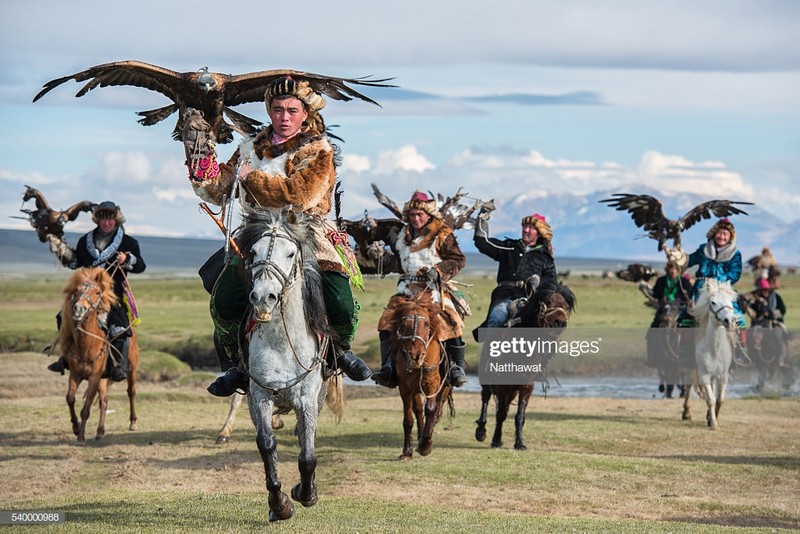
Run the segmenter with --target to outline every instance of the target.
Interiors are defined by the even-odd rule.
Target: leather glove
[[[191,108],[187,108],[184,114],[184,121],[181,135],[185,150],[187,161],[195,161],[206,157],[210,154],[215,154],[215,143],[212,136],[210,124],[205,120],[201,111]]]
[[[69,266],[75,257],[75,251],[64,241],[60,238],[52,234],[47,234],[47,239],[50,251],[54,254],[64,266]]]
[[[674,248],[664,247],[664,249],[668,261],[673,262],[677,265],[681,273],[687,269],[689,259],[687,254],[685,253],[680,245],[679,245]]]

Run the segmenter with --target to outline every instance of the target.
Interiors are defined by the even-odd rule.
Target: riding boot
[[[354,381],[359,382],[369,379],[372,375],[372,372],[363,360],[352,352],[348,344],[333,344],[328,354],[330,359],[330,353],[335,353],[335,367],[342,370],[347,377]]]
[[[391,342],[388,332],[380,331],[380,338],[381,368],[376,374],[373,374],[373,380],[379,385],[390,388],[397,387],[397,377],[393,363],[393,359],[390,352]]]
[[[128,356],[130,341],[128,336],[119,336],[111,342],[112,350],[112,355],[109,359],[109,364],[112,365],[111,374],[111,380],[114,382],[119,382],[127,379],[128,367]],[[115,365],[113,360],[117,360]]]
[[[215,396],[222,397],[230,396],[238,390],[245,394],[247,393],[249,385],[249,379],[247,373],[238,367],[243,363],[237,355],[237,347],[233,346],[229,347],[223,344],[215,332],[214,339],[215,350],[220,364],[220,369],[225,372],[207,387],[207,391]]]
[[[450,359],[450,363],[449,382],[455,387],[461,387],[468,381],[464,371],[466,346],[460,336],[446,341],[445,344],[446,351]]]
[[[68,365],[66,360],[63,356],[60,357],[54,362],[48,365],[47,369],[51,371],[60,373],[62,376],[67,368],[68,370]]]

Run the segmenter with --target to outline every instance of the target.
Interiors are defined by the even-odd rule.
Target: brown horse
[[[445,352],[439,337],[442,327],[439,305],[433,302],[429,292],[422,292],[411,298],[406,299],[396,310],[394,318],[395,329],[391,334],[391,351],[398,377],[398,385],[404,408],[403,428],[404,432],[404,445],[399,460],[410,460],[412,456],[412,432],[415,420],[417,425],[417,452],[423,456],[431,454],[433,430],[441,415],[444,403],[449,403],[452,415],[452,387],[444,379],[447,375]]]
[[[95,442],[105,436],[105,418],[108,401],[107,395],[109,380],[104,376],[111,346],[106,338],[105,325],[111,306],[117,303],[117,298],[113,290],[113,279],[102,267],[78,269],[61,292],[66,296],[62,308],[62,322],[59,332],[59,341],[70,372],[66,399],[69,406],[73,431],[80,443],[84,443],[86,426],[95,397],[99,397],[100,417]],[[138,423],[134,405],[136,374],[139,360],[139,351],[136,333],[133,329],[129,351],[128,395],[130,406],[130,430],[136,430]],[[89,383],[79,421],[75,411],[75,400],[78,387],[84,379]]]
[[[486,426],[489,401],[494,394],[496,400],[495,429],[491,444],[493,448],[502,447],[502,426],[506,419],[512,402],[516,399],[518,404],[515,419],[515,439],[514,450],[527,450],[522,435],[529,399],[534,389],[535,374],[528,383],[516,385],[483,385],[481,391],[482,406],[475,433],[476,440],[483,442],[487,438]],[[520,320],[516,327],[548,329],[550,335],[557,337],[566,328],[569,317],[575,308],[576,300],[574,295],[568,287],[559,283],[556,292],[536,292],[520,310],[518,316]],[[543,370],[541,376],[543,381],[546,380],[546,373],[551,354],[540,354],[537,362],[531,363],[540,363]]]

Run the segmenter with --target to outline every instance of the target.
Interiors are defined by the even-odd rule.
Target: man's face
[[[289,97],[280,99],[276,98],[271,101],[268,113],[274,132],[283,137],[288,138],[297,134],[308,115],[302,102],[297,97]]]
[[[539,234],[534,225],[528,224],[522,226],[522,241],[526,246],[530,246],[535,245],[538,239]]]
[[[431,217],[429,214],[422,210],[416,209],[411,209],[408,213],[409,224],[416,230],[420,230],[426,224],[427,224]]]
[[[98,220],[98,226],[103,233],[110,233],[116,226],[117,222],[114,217],[103,217]]]

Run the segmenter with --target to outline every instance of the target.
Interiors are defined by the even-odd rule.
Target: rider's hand
[[[440,278],[440,273],[434,268],[423,267],[417,272],[418,276],[423,276],[427,277],[430,282],[437,282]]]
[[[123,252],[118,252],[116,256],[116,262],[121,265],[124,265],[127,261],[128,256],[127,253]]]

